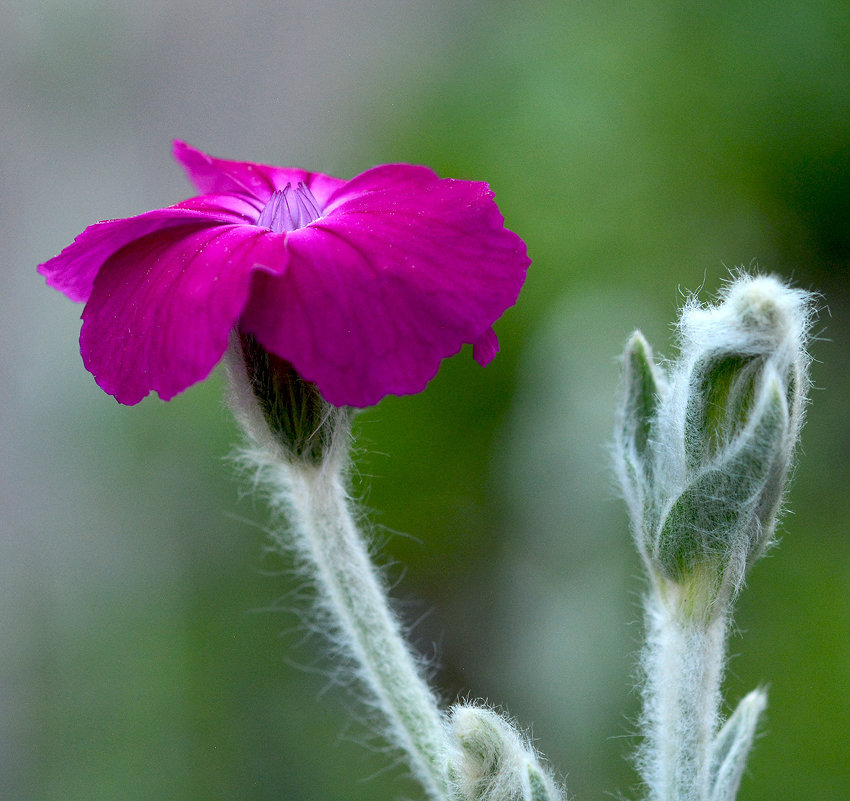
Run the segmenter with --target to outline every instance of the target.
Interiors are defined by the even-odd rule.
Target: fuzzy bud
[[[637,332],[628,342],[624,363],[625,390],[615,443],[619,475],[628,504],[638,547],[658,588],[684,612],[707,620],[736,595],[747,569],[772,540],[803,417],[809,358],[805,350],[812,307],[811,294],[790,288],[773,277],[741,276],[728,285],[717,305],[704,307],[692,299],[683,309],[679,324],[681,356],[666,372],[656,365],[645,339]]]
[[[530,744],[510,723],[494,711],[479,706],[460,704],[450,710],[450,735],[453,746],[449,761],[449,770],[452,787],[452,798],[456,801],[561,801],[564,796],[542,765]]]

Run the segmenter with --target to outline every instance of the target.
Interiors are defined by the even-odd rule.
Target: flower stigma
[[[277,234],[296,230],[313,222],[321,217],[322,213],[318,202],[309,189],[303,182],[299,182],[293,190],[292,183],[287,183],[283,190],[277,190],[273,193],[263,209],[257,221],[257,226],[268,228]]]

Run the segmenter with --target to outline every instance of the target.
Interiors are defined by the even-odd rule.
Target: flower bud
[[[742,579],[744,568],[763,550],[772,535],[789,465],[789,423],[787,407],[775,375],[766,380],[758,403],[747,426],[728,448],[718,450],[716,462],[696,473],[672,504],[663,519],[654,543],[653,554],[657,566],[666,578],[681,584],[708,567],[708,574],[703,577],[718,590],[724,576],[731,576],[736,587]],[[710,592],[713,587],[705,586],[702,590]]]
[[[561,801],[563,794],[541,764],[531,745],[508,721],[494,711],[474,705],[460,704],[450,710],[450,733],[453,746],[449,761],[449,771],[452,783],[452,798],[458,801]]]
[[[791,289],[774,278],[741,276],[729,285],[716,306],[702,307],[692,300],[683,309],[680,321],[681,354],[665,378],[640,334],[634,334],[627,345],[624,369],[625,392],[616,442],[617,463],[638,546],[660,591],[687,614],[708,619],[736,595],[747,569],[772,540],[802,420],[809,358],[805,350],[812,305],[809,293]]]

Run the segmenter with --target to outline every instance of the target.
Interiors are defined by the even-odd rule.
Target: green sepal
[[[349,423],[353,412],[347,408],[333,406],[324,400],[316,385],[303,379],[290,363],[265,350],[253,336],[240,332],[239,339],[249,382],[272,436],[290,454],[298,459],[317,465],[321,464],[332,444],[336,423]]]

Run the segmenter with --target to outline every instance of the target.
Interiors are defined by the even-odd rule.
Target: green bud
[[[667,374],[654,364],[649,347],[638,333],[628,341],[624,362],[624,397],[615,441],[617,464],[637,543],[660,592],[686,614],[705,620],[720,612],[741,587],[746,570],[772,540],[802,421],[809,359],[805,348],[811,310],[811,295],[789,288],[773,278],[743,276],[731,283],[716,306],[703,307],[692,300],[683,308],[679,326],[682,343],[681,354]]]
[[[531,745],[507,720],[492,710],[477,706],[461,704],[450,709],[450,733],[454,748],[450,754],[448,772],[452,782],[452,797],[458,801],[562,801],[563,795],[541,764]]]
[[[771,375],[767,378],[757,406],[749,423],[716,465],[698,474],[673,503],[662,523],[654,548],[654,557],[665,578],[681,584],[699,577],[704,601],[711,602],[723,584],[725,576],[735,589],[741,584],[745,567],[763,551],[772,534],[783,491],[790,453],[788,408],[775,376]]]
[[[504,761],[505,741],[502,722],[495,713],[473,707],[458,707],[453,712],[453,732],[462,754],[463,773],[469,785],[478,788],[470,794],[470,798],[483,795],[488,787],[496,782]]]

